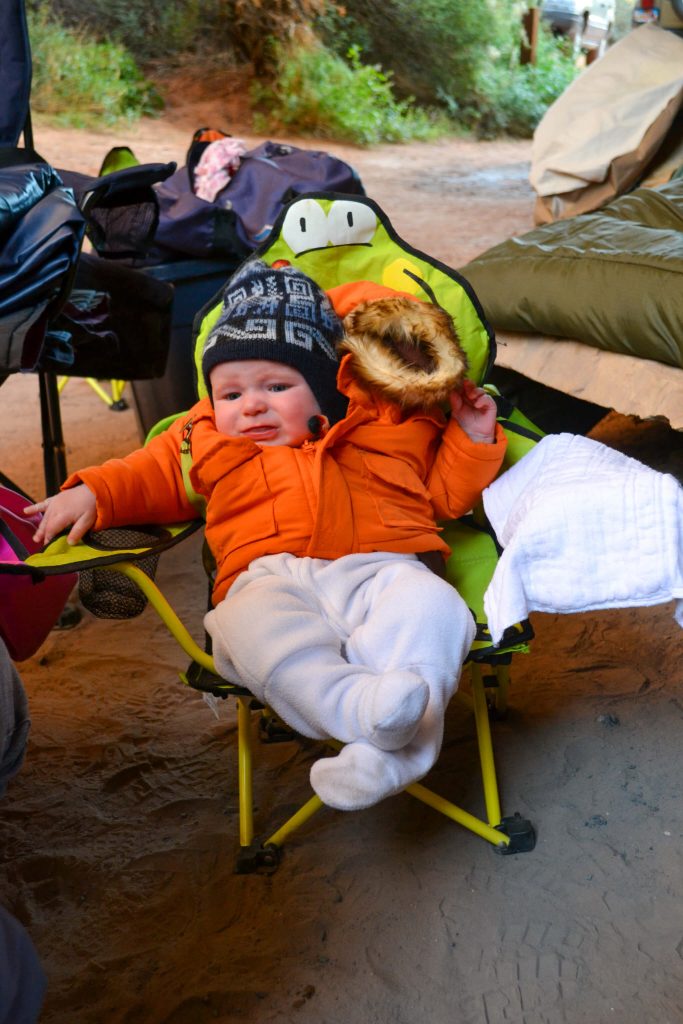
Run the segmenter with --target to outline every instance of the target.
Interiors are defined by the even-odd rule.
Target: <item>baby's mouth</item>
[[[275,437],[278,432],[278,427],[264,424],[248,428],[242,432],[244,436],[256,441],[263,440],[269,440]]]

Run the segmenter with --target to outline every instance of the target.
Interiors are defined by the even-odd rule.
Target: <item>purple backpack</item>
[[[283,206],[297,195],[319,191],[364,195],[364,189],[357,173],[349,164],[323,151],[308,150],[268,141],[245,153],[234,176],[212,203],[200,198],[193,191],[193,170],[206,143],[201,140],[202,130],[196,133],[188,154],[187,164],[155,188],[159,204],[159,222],[154,241],[155,258],[167,258],[173,254],[204,258],[234,256],[242,259],[264,241]]]
[[[24,516],[22,511],[31,501],[7,487],[0,485],[0,563],[2,570],[0,577],[0,633],[13,660],[22,661],[32,656],[39,648],[58,619],[70,592],[77,582],[77,574],[71,573],[39,578],[43,574],[31,575],[23,563],[29,555],[42,548],[31,539],[41,519],[40,515]]]

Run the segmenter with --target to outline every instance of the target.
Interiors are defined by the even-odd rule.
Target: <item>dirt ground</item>
[[[324,810],[290,841],[278,871],[271,876],[234,874],[238,841],[235,714],[233,702],[213,708],[177,680],[186,660],[149,609],[128,624],[85,617],[74,630],[53,632],[36,656],[19,666],[30,697],[33,724],[26,764],[2,801],[0,828],[0,894],[34,938],[49,980],[42,1024],[204,1024],[213,1021],[264,1024],[637,1024],[679,1024],[683,1019],[683,818],[680,751],[683,725],[683,636],[668,606],[567,616],[533,615],[536,639],[529,654],[515,659],[510,714],[493,728],[504,814],[520,813],[534,822],[539,839],[534,851],[504,858],[483,841],[404,794],[353,816]],[[455,266],[532,223],[533,196],[528,181],[529,143],[455,141],[362,150],[325,143],[321,148],[345,155],[406,240]],[[122,132],[95,134],[36,127],[36,148],[56,165],[96,172],[109,146],[128,141],[143,160],[183,159],[193,129],[208,123],[240,134],[234,107],[219,99],[201,105],[188,89],[164,118]],[[139,443],[134,411],[110,412],[82,380],[71,380],[61,399],[70,468],[124,454]],[[31,494],[43,494],[37,379],[15,376],[0,389],[4,428],[1,469]],[[308,794],[307,769],[320,752],[315,743],[258,746],[255,785],[257,828],[264,837]],[[444,750],[428,784],[481,815],[483,806],[471,717],[456,701],[449,710]],[[659,420],[639,421],[611,414],[592,435],[683,479],[683,439]],[[199,639],[206,594],[196,538],[163,558],[157,580]]]

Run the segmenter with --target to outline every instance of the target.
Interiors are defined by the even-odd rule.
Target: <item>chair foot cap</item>
[[[517,812],[512,816],[502,818],[500,824],[494,827],[509,838],[510,842],[496,847],[496,851],[502,855],[508,855],[532,851],[536,844],[536,831],[529,820],[523,818]]]
[[[257,873],[269,875],[274,873],[280,863],[282,856],[282,849],[273,843],[262,845],[252,843],[250,846],[242,847],[238,854],[235,867],[235,874],[246,874]]]

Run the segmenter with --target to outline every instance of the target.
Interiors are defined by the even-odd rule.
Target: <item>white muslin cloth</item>
[[[654,605],[676,599],[675,620],[683,627],[683,488],[672,475],[660,473],[617,451],[581,435],[563,434],[548,436],[483,492],[484,509],[504,550],[483,600],[494,644],[499,642],[506,628],[526,618],[530,610],[567,613],[598,609]]]

